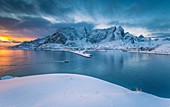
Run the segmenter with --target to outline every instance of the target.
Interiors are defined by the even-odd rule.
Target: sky
[[[163,33],[170,34],[170,5],[169,7],[170,1],[168,0],[0,0],[0,40],[6,37],[10,40],[23,41],[44,37],[50,35],[54,33],[58,27],[75,27],[84,26],[90,29],[103,28],[114,26],[122,26],[126,31],[136,35],[144,34],[142,35],[147,36],[153,34],[159,34]]]

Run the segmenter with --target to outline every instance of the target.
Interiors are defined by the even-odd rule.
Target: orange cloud
[[[19,41],[23,42],[24,41],[28,41],[36,39],[36,38],[27,37],[29,36],[25,35],[26,36],[22,35],[16,34],[17,33],[4,29],[0,29],[0,40],[3,41]],[[17,35],[17,36],[16,37],[16,35]]]
[[[1,36],[0,35],[0,40],[3,41],[19,41],[23,42],[24,41],[28,41],[36,39],[36,38],[22,37],[8,36],[10,35],[6,36],[7,35],[3,36],[5,35]]]
[[[0,48],[5,47],[17,45],[22,42],[24,41],[28,41],[36,39],[36,38],[20,37],[8,36],[0,36]]]

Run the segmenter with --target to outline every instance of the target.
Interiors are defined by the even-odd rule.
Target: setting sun
[[[8,37],[4,37],[0,36],[0,40],[3,41],[9,41]]]

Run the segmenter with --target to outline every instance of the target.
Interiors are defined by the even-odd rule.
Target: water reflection
[[[10,70],[14,70],[16,68],[15,65],[20,63],[22,64],[23,62],[23,58],[25,62],[29,61],[30,57],[29,53],[25,51],[19,50],[10,50],[4,49],[2,50],[1,48],[0,53],[0,72],[5,72]]]

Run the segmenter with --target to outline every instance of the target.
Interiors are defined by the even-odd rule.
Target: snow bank
[[[150,53],[163,54],[170,54],[170,44],[165,44],[161,45],[153,50],[148,53]]]
[[[169,55],[170,55],[170,44],[163,44],[150,51],[146,51],[132,50],[126,50],[129,52],[136,52],[145,53],[156,54]]]
[[[51,51],[61,51],[73,53],[87,58],[91,58],[93,56],[85,51],[87,50],[81,50],[67,49],[51,49]]]
[[[6,80],[0,81],[0,107],[41,107],[39,106],[48,107],[170,107],[170,100],[161,98],[141,92],[134,92],[119,86],[94,78],[80,75],[70,74],[46,74],[48,75],[43,75],[23,77]]]
[[[70,52],[84,57],[89,58],[93,55],[86,53],[84,52],[86,51],[76,51],[68,50],[68,52]]]

